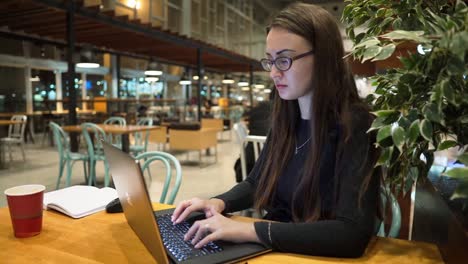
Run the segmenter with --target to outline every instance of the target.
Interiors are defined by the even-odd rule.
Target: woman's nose
[[[270,73],[270,78],[274,79],[282,76],[283,72],[277,69],[275,65],[272,65],[272,67]]]

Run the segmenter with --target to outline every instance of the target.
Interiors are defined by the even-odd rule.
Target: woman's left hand
[[[224,216],[212,209],[212,217],[194,222],[194,223],[185,235],[184,240],[188,240],[192,238],[191,242],[195,248],[200,248],[213,241],[218,240],[230,241],[238,243],[241,242],[260,242],[255,230],[253,222],[247,223],[235,221]]]

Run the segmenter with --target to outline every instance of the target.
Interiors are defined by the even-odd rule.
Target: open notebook
[[[112,188],[106,187],[101,189],[91,186],[85,186],[77,185],[45,193],[43,204],[44,209],[53,209],[63,213],[73,218],[79,218],[104,210],[106,205],[111,201],[118,197],[116,190]]]

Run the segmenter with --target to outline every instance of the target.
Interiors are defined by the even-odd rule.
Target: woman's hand
[[[200,248],[213,241],[218,240],[230,241],[238,243],[243,242],[256,242],[261,243],[255,231],[254,224],[253,222],[249,223],[240,222],[232,220],[222,215],[213,208],[210,211],[211,217],[203,220],[197,221],[193,224],[187,233],[185,234],[184,239],[186,241],[190,239],[195,248]]]
[[[213,216],[213,212],[221,213],[225,208],[224,201],[215,198],[213,199],[205,200],[198,198],[191,198],[193,199],[183,201],[178,204],[172,215],[171,219],[174,224],[177,224],[181,222],[186,219],[189,214],[193,212],[200,211],[204,212],[207,219]]]

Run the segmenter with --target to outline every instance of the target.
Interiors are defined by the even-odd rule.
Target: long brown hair
[[[295,3],[290,5],[278,14],[267,28],[267,33],[272,28],[281,28],[298,35],[309,41],[314,51],[314,62],[312,84],[313,93],[310,112],[310,120],[312,135],[309,152],[300,182],[293,196],[292,213],[294,221],[315,221],[321,217],[321,200],[319,186],[319,177],[316,172],[320,172],[320,152],[323,148],[328,138],[329,130],[339,124],[340,128],[340,135],[336,154],[338,161],[342,152],[341,143],[349,139],[351,127],[351,121],[350,110],[358,107],[367,110],[365,104],[359,99],[353,76],[344,58],[344,50],[339,29],[334,17],[321,7],[310,4]],[[258,183],[255,207],[260,210],[271,207],[279,178],[289,160],[292,156],[295,143],[296,126],[300,113],[297,100],[283,100],[276,95],[273,107],[270,137],[265,161]],[[335,179],[335,203],[338,198],[336,193],[338,184]],[[368,175],[363,185],[367,185],[371,175]],[[340,172],[340,168],[335,168],[335,177]],[[271,146],[273,141],[275,147]],[[362,193],[364,188],[360,188]]]

